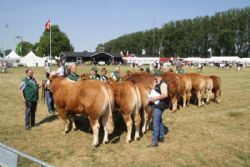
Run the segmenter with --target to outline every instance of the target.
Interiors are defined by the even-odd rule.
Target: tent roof
[[[16,59],[20,59],[21,58],[18,54],[14,53],[16,52],[12,50],[6,57],[7,58]]]
[[[41,58],[37,56],[31,51],[27,54],[27,55],[22,58],[22,61],[41,61],[39,62],[44,61],[43,58]]]

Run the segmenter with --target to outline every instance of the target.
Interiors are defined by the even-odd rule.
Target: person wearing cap
[[[116,67],[115,69],[116,70],[111,73],[111,78],[115,81],[119,81],[121,77],[120,72],[120,67]]]
[[[91,73],[90,78],[94,80],[100,80],[101,78],[99,74],[98,75],[98,71],[97,67],[93,66],[91,69]]]
[[[105,75],[107,75],[107,71],[106,68],[102,68],[101,71],[100,80],[104,82],[106,82],[108,79],[109,78]]]
[[[25,126],[26,130],[30,130],[31,127],[35,126],[35,115],[37,107],[38,95],[39,88],[40,86],[37,82],[33,76],[33,71],[30,69],[26,69],[25,72],[26,76],[22,81],[20,87],[20,92],[21,98],[25,107]]]
[[[75,81],[75,82],[79,80],[79,75],[77,73],[77,68],[76,64],[72,64],[70,68],[70,73],[67,77],[68,80]]]
[[[163,81],[161,76],[162,74],[162,72],[157,70],[154,74],[155,79],[153,83],[154,89],[154,90],[160,94],[156,96],[149,98],[149,100],[153,105],[152,104],[153,114],[153,132],[152,143],[147,147],[158,147],[158,142],[164,142],[164,137],[165,133],[164,128],[162,117],[162,115],[164,111],[167,107],[168,105],[166,99],[168,95],[167,85],[166,82]],[[157,104],[156,102],[157,100]]]

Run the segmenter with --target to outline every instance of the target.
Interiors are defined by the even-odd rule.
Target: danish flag
[[[50,28],[51,24],[50,20],[48,20],[45,25],[45,30],[51,29]]]

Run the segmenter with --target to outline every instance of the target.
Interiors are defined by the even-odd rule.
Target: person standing
[[[114,72],[111,73],[111,78],[115,81],[119,81],[121,77],[120,72],[120,67],[116,67]]]
[[[4,61],[2,63],[2,71],[3,73],[7,73],[7,63],[8,62]]]
[[[26,130],[30,130],[31,127],[35,126],[35,115],[37,106],[38,96],[39,85],[38,84],[33,76],[33,71],[30,69],[26,69],[25,74],[26,72],[26,76],[22,81],[20,87],[20,93],[22,100],[25,105],[25,126]]]
[[[158,147],[158,142],[164,142],[164,137],[165,133],[164,126],[162,118],[162,115],[164,111],[167,107],[168,105],[166,99],[168,95],[167,86],[167,85],[162,79],[161,75],[161,71],[156,71],[154,75],[155,76],[155,80],[153,84],[154,86],[155,91],[160,94],[155,97],[150,98],[149,101],[154,104],[153,105],[152,107],[153,109],[153,132],[152,143],[147,147]],[[156,104],[154,103],[157,101],[160,101]]]
[[[76,64],[72,64],[70,68],[70,73],[67,77],[68,80],[75,81],[75,82],[79,80],[79,75],[77,73],[77,68]]]
[[[101,79],[99,73],[98,75],[98,71],[97,67],[93,66],[91,69],[91,73],[90,78],[94,80],[100,80]]]
[[[58,75],[61,77],[65,77],[65,69],[63,64],[61,63],[59,63],[59,67],[57,71]]]
[[[100,80],[104,82],[106,82],[108,79],[109,78],[105,75],[107,75],[107,71],[106,68],[102,68],[101,71]]]
[[[46,74],[47,81],[46,79],[45,83],[45,88],[44,92],[46,100],[47,108],[48,108],[48,112],[51,114],[55,113],[55,109],[54,104],[53,95],[51,91],[50,90],[50,78],[49,80],[50,75],[47,71]]]

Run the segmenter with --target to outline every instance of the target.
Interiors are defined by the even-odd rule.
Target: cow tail
[[[137,96],[138,102],[136,108],[137,112],[140,112],[140,110],[142,106],[142,102],[140,92],[137,86],[135,84],[135,88]]]
[[[108,116],[107,125],[108,133],[111,134],[114,130],[114,126],[113,117],[112,113],[114,109],[114,94],[110,87],[108,86],[107,85],[108,94],[109,98],[108,96],[108,106],[109,104],[108,109]]]
[[[139,90],[137,86],[135,85],[134,85],[135,87],[137,100],[136,107],[134,115],[135,116],[134,118],[136,127],[138,125],[140,125],[141,121],[141,119],[140,112],[142,108],[142,104],[141,95]]]

